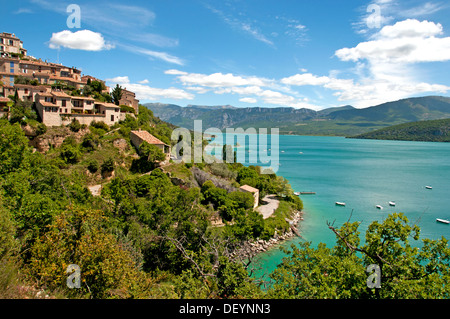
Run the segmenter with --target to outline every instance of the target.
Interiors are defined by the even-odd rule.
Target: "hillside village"
[[[73,120],[77,120],[82,124],[88,125],[94,121],[113,125],[125,119],[126,114],[134,115],[138,113],[139,100],[136,99],[135,93],[124,88],[118,87],[120,99],[112,99],[110,88],[106,86],[104,81],[90,75],[83,75],[81,71],[75,67],[70,67],[42,60],[28,55],[22,41],[14,34],[3,32],[0,35],[0,116],[9,115],[11,105],[14,99],[33,102],[39,116],[39,120],[47,126],[57,126],[70,124]],[[92,86],[98,89],[92,93]]]

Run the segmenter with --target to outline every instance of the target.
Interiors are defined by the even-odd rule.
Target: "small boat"
[[[308,191],[304,192],[300,192],[300,194],[305,195],[313,195],[317,193],[315,192],[311,192]]]
[[[378,209],[382,209],[384,208],[380,205],[376,205],[376,208]]]
[[[448,224],[450,223],[450,221],[442,219],[436,218],[436,221],[439,222],[443,223]]]
[[[338,206],[344,206],[347,205],[343,202],[336,202],[335,204]]]
[[[432,189],[432,187],[430,186],[425,186],[426,189]]]
[[[391,201],[389,201],[389,205],[391,206],[395,206],[396,205],[395,202]]]
[[[281,151],[281,153],[284,153],[286,151]]]
[[[295,195],[299,196],[300,194],[300,192],[294,192],[294,196]]]

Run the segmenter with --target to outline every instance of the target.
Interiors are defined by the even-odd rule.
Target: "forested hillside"
[[[440,120],[434,120],[413,122],[392,126],[356,136],[353,138],[368,139],[393,140],[419,141],[442,142],[450,142],[450,119],[444,119]]]
[[[17,114],[25,110],[31,117],[19,116],[0,120],[0,298],[172,298],[176,299],[199,298],[450,298],[450,251],[445,238],[438,240],[422,240],[423,249],[417,250],[409,240],[419,240],[419,228],[411,225],[403,214],[388,215],[384,221],[371,223],[367,229],[365,243],[360,243],[359,222],[349,222],[338,228],[328,222],[329,231],[336,233],[336,247],[314,246],[306,242],[291,247],[282,262],[270,276],[271,284],[251,276],[256,260],[255,254],[242,248],[252,239],[268,239],[289,229],[289,220],[294,212],[302,209],[302,203],[285,179],[274,174],[261,174],[259,167],[246,167],[241,164],[198,164],[172,163],[157,169],[158,152],[150,147],[138,154],[129,141],[130,130],[141,128],[170,143],[171,127],[153,116],[144,106],[136,119],[130,116],[112,128],[98,122],[86,127],[75,122],[66,127],[47,128],[33,119],[32,110],[18,109]],[[253,209],[253,195],[235,190],[245,184],[258,188],[261,198],[267,194],[279,194],[280,205],[272,217],[265,219]],[[366,266],[376,264],[381,268],[381,288],[368,287]],[[70,288],[67,283],[69,265],[77,265],[80,270],[80,287]],[[39,153],[29,145],[38,140],[41,147],[48,143],[48,149]],[[101,185],[101,192],[94,196],[88,187]]]

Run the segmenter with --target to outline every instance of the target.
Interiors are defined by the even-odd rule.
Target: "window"
[[[111,115],[111,121],[114,121],[114,115]]]
[[[14,83],[14,76],[10,76],[10,85],[13,85]]]
[[[62,107],[66,107],[66,100],[62,100]]]
[[[10,62],[10,67],[13,68],[14,68],[14,62]]]
[[[11,68],[10,71],[10,73],[14,73],[14,68]]]
[[[24,94],[28,94],[28,89],[26,87],[24,90]]]
[[[4,51],[4,46],[0,46],[0,51]]]
[[[0,38],[0,44],[4,44],[4,42],[3,38]]]
[[[10,39],[9,41],[9,45],[12,46],[14,45],[14,41]]]

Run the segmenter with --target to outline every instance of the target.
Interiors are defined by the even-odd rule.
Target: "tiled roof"
[[[66,98],[70,98],[70,96],[63,92],[56,91],[52,91],[51,93],[53,96]]]
[[[259,191],[259,190],[255,188],[248,185],[244,185],[239,188],[248,192],[254,193]]]
[[[9,98],[5,97],[0,97],[0,102],[8,102],[11,100]]]
[[[140,131],[131,131],[131,134],[135,134],[137,136],[142,140],[145,141],[150,144],[162,145],[166,145],[165,143],[158,139],[148,132],[146,131],[138,130]]]

